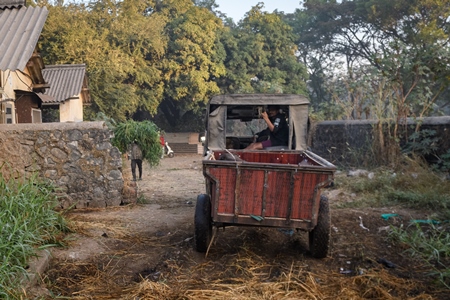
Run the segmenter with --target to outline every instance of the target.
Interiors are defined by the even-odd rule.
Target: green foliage
[[[395,242],[401,244],[402,248],[407,248],[406,252],[424,261],[433,271],[430,275],[435,276],[440,284],[448,288],[450,287],[450,229],[449,225],[450,215],[450,181],[442,178],[441,174],[432,172],[428,167],[419,160],[412,160],[405,157],[400,168],[394,171],[381,168],[374,171],[372,176],[348,177],[338,176],[335,181],[335,187],[357,194],[359,199],[349,202],[341,207],[379,207],[400,206],[433,212],[429,217],[440,221],[438,225],[422,225],[418,223],[407,228],[391,226],[390,238]]]
[[[450,7],[447,2],[439,0],[415,1],[405,1],[370,0],[340,1],[309,0],[291,16],[286,16],[285,20],[293,28],[301,60],[307,65],[310,76],[309,86],[311,102],[317,119],[333,120],[338,119],[364,119],[375,120],[379,122],[374,128],[374,142],[372,151],[376,160],[386,165],[394,165],[401,160],[400,138],[406,134],[405,118],[418,118],[442,113],[449,102],[448,94],[450,82],[450,48],[445,46],[450,42],[450,29],[444,16],[449,15]],[[433,151],[425,145],[433,146],[433,141],[425,140],[413,146],[421,146],[420,152]],[[420,124],[415,129],[419,130]]]
[[[59,122],[60,118],[59,109],[56,109],[43,107],[42,110],[42,122],[44,123],[55,122]]]
[[[448,149],[446,153],[442,154],[437,154],[440,149],[439,145],[441,141],[440,137],[436,136],[436,131],[428,129],[422,129],[422,130],[415,132],[408,137],[408,141],[404,147],[403,150],[404,153],[411,156],[415,156],[419,157],[423,159],[429,158],[431,165],[434,170],[439,171],[445,172],[450,170],[450,149]]]
[[[41,52],[46,64],[75,63],[86,63],[93,104],[85,109],[85,116],[92,121],[99,111],[119,122],[124,122],[140,110],[151,115],[162,114],[171,127],[176,128],[188,119],[199,118],[206,102],[214,95],[226,92],[277,92],[301,94],[307,94],[305,82],[307,76],[305,67],[298,62],[291,29],[278,14],[261,13],[262,3],[254,7],[240,25],[226,28],[218,15],[225,18],[214,1],[195,1],[195,6],[192,0],[146,1],[134,0],[112,1],[103,0],[84,3],[66,3],[59,1],[52,5],[47,1],[39,1],[39,5],[46,5],[50,12],[42,33]],[[259,81],[250,81],[256,76]]]
[[[143,195],[139,195],[136,201],[136,203],[141,204],[148,204],[151,202]]]
[[[382,168],[375,171],[372,179],[365,177],[351,177],[341,178],[336,182],[337,186],[345,187],[351,191],[360,195],[365,199],[363,202],[367,202],[373,205],[395,205],[399,204],[408,207],[419,209],[426,209],[434,211],[443,219],[450,219],[450,181],[443,178],[442,174],[435,173],[428,167],[419,160],[415,161],[405,157],[403,162],[399,169],[394,172]]]
[[[436,164],[436,168],[443,171],[450,172],[450,149],[448,149],[446,153],[440,156],[440,161]]]
[[[150,112],[155,113],[161,100],[162,92],[161,73],[156,67],[165,51],[166,41],[162,33],[166,22],[163,16],[149,14],[150,1],[126,0],[128,1],[92,1],[88,4],[80,3],[71,3],[67,5],[46,5],[49,10],[49,15],[42,32],[41,51],[46,64],[79,63],[85,63],[87,67],[87,72],[93,103],[87,110],[87,115],[94,115],[98,112],[102,112],[119,121],[124,121],[139,108],[144,108]]]
[[[115,146],[123,153],[127,152],[131,144],[136,140],[143,153],[143,159],[147,161],[152,166],[159,164],[161,154],[160,133],[160,129],[153,123],[149,121],[135,122],[137,121],[129,120],[128,121],[119,123],[114,127],[114,137],[111,143]]]
[[[348,189],[352,192],[365,195],[376,195],[383,187],[391,185],[392,179],[396,176],[393,172],[382,169],[374,171],[374,176],[371,180],[365,176],[349,177],[339,177],[336,181],[336,187]]]
[[[22,179],[11,179],[7,181],[0,172],[0,256],[1,260],[0,269],[0,299],[13,299],[18,293],[18,286],[25,273],[25,268],[29,259],[35,254],[36,248],[44,248],[50,246],[49,243],[55,243],[57,237],[65,227],[65,223],[61,216],[54,209],[58,203],[55,195],[53,186],[45,182],[41,182],[37,176],[34,176],[28,180]]]
[[[434,270],[430,275],[435,276],[438,278],[439,283],[448,289],[450,289],[450,232],[447,224],[440,226],[431,225],[429,226],[422,226],[416,222],[415,226],[411,226],[410,228],[396,227],[392,227],[389,236],[395,242],[403,245],[407,245],[407,249],[405,252],[424,261],[426,264]]]
[[[297,49],[292,32],[292,28],[284,22],[278,14],[262,12],[263,4],[258,4],[249,11],[245,18],[235,27],[223,32],[221,38],[226,54],[225,63],[227,70],[226,76],[216,79],[223,93],[278,93],[307,94],[306,85],[307,73],[303,64],[299,63],[295,54]]]
[[[96,117],[95,120],[98,121],[104,121],[108,128],[112,130],[114,130],[117,124],[114,119],[113,119],[109,117],[105,114],[103,112],[99,112]]]
[[[403,152],[407,154],[414,154],[422,156],[427,155],[434,153],[438,149],[438,145],[439,139],[436,135],[436,130],[431,130],[425,129],[420,131],[415,132],[408,137],[408,142],[404,148]]]
[[[221,91],[213,79],[225,75],[225,69],[221,55],[221,46],[218,42],[218,34],[223,27],[221,20],[205,8],[196,6],[189,0],[171,0],[162,2],[157,7],[156,13],[160,14],[165,17],[167,21],[164,31],[167,41],[167,46],[165,54],[157,65],[162,74],[162,82],[164,89],[160,108],[170,125],[174,127],[179,124],[183,117],[190,112],[198,113],[211,96]]]
[[[350,110],[352,105],[355,110],[352,117],[357,118],[358,99],[366,99],[360,97],[360,90],[351,86],[353,82],[361,84],[361,74],[366,73],[367,65],[375,69],[380,73],[372,72],[372,82],[384,83],[386,93],[382,103],[387,103],[395,108],[394,114],[400,119],[411,116],[425,116],[437,111],[449,101],[441,92],[449,88],[450,72],[447,66],[450,60],[450,50],[446,46],[450,40],[450,29],[445,18],[450,12],[450,7],[447,2],[439,0],[426,0],[398,1],[376,0],[338,1],[311,0],[304,3],[304,8],[296,11],[295,16],[287,16],[286,20],[294,29],[300,56],[310,71],[312,104],[316,106],[332,99],[333,91],[327,91],[327,86],[334,83],[333,73],[345,78],[340,87],[345,93],[339,95],[340,100],[346,101]]]

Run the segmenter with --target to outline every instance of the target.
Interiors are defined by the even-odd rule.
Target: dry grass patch
[[[168,266],[167,270],[156,282],[149,278],[141,278],[140,282],[128,282],[125,278],[115,275],[114,265],[110,264],[102,265],[69,263],[63,264],[61,272],[68,275],[58,277],[57,286],[65,286],[65,290],[70,292],[71,299],[190,299],[200,300],[207,299],[241,300],[248,299],[385,299],[437,299],[425,292],[425,286],[413,280],[396,277],[383,268],[365,271],[362,275],[348,276],[336,273],[316,274],[308,271],[306,266],[296,260],[289,266],[282,267],[263,262],[261,258],[247,251],[248,256],[243,257],[239,254],[227,256],[228,264],[224,266],[219,262],[210,261],[188,267],[182,267],[172,260],[165,262]]]

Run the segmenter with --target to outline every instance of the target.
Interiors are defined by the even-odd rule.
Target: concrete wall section
[[[37,172],[41,177],[49,180],[56,185],[59,189],[61,207],[75,206],[76,208],[87,207],[95,207],[116,206],[122,203],[124,180],[122,174],[122,159],[121,154],[117,148],[112,146],[110,140],[113,133],[101,122],[82,122],[74,123],[15,124],[0,125],[0,171],[5,178],[16,177],[28,177]]]
[[[374,151],[377,150],[372,148],[375,144],[375,136],[377,133],[377,122],[365,120],[363,121],[351,120],[353,121],[324,121],[313,124],[310,131],[308,144],[312,151],[324,158],[337,165],[359,167],[365,164],[369,165],[374,162]],[[443,116],[418,119],[408,119],[406,124],[399,129],[401,139],[400,143],[403,147],[411,140],[407,139],[414,133],[417,122],[421,123],[420,130],[431,130],[435,131],[435,136],[438,140],[436,145],[437,149],[435,154],[440,155],[445,154],[450,148],[450,116]],[[384,123],[383,128],[385,137],[388,136],[387,131],[392,130],[393,126],[388,126]],[[422,141],[417,139],[416,144]]]
[[[312,125],[309,135],[309,140],[308,144],[313,152],[335,164],[339,165],[346,162],[351,162],[348,160],[354,160],[354,152],[363,153],[361,154],[370,152],[373,140],[373,127],[376,123],[372,121],[324,121]]]

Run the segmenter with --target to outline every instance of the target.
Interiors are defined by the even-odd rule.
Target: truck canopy
[[[231,94],[227,95],[221,95],[215,96],[209,101],[207,111],[207,147],[212,150],[226,149],[226,120],[232,118],[227,113],[227,107],[231,106],[254,107],[272,105],[278,105],[288,107],[289,141],[289,149],[300,150],[306,150],[307,146],[307,138],[308,108],[309,102],[306,96],[289,94]],[[250,116],[247,114],[244,118],[257,118],[257,115]]]

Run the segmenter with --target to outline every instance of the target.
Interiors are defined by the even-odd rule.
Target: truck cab
[[[273,94],[234,94],[232,95],[222,95],[213,97],[208,104],[206,115],[206,127],[204,147],[204,155],[208,151],[212,151],[222,149],[244,149],[253,142],[254,135],[267,127],[266,123],[261,117],[261,112],[267,110],[267,106],[276,105],[280,107],[280,112],[286,119],[289,129],[289,136],[288,143],[269,150],[306,150],[307,146],[308,114],[308,108],[309,102],[306,97],[299,95]]]

